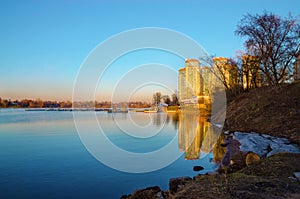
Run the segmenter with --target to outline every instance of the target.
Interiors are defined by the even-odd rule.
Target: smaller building
[[[296,82],[300,82],[300,52],[296,58],[296,60],[294,64],[294,81]]]
[[[200,95],[205,96],[209,96],[211,93],[213,77],[214,75],[212,71],[211,67],[205,66],[201,66],[200,69],[200,86],[201,84],[200,91]]]
[[[239,82],[238,69],[237,65],[233,63],[230,63],[230,61],[228,58],[220,57],[215,57],[213,58],[215,71],[216,71],[219,79],[221,80],[225,87],[226,87],[229,89],[234,87],[237,86]]]

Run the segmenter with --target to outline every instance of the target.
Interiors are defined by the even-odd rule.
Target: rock
[[[226,136],[226,137],[223,144],[221,144],[221,146],[226,147],[226,151],[221,161],[220,167],[219,167],[217,171],[220,173],[231,173],[241,169],[245,167],[246,165],[245,161],[246,157],[244,153],[240,150],[241,143],[237,140],[235,138],[234,140],[232,135],[228,135],[230,136]]]
[[[171,178],[169,181],[169,188],[170,194],[173,194],[183,189],[184,185],[188,182],[192,181],[192,178],[188,177],[182,177],[178,178]]]
[[[221,144],[221,146],[226,147],[227,147],[226,149],[226,153],[229,153],[231,157],[232,156],[240,152],[240,147],[241,143],[238,140],[234,139],[233,138],[230,134],[229,136],[226,136],[226,137],[223,144]]]
[[[156,199],[164,199],[165,198],[163,194],[163,192],[159,191],[159,193],[158,191],[154,197]]]
[[[246,156],[246,164],[247,166],[258,162],[260,161],[260,158],[256,153],[252,152],[248,152]]]
[[[158,192],[162,190],[157,186],[151,186],[153,187],[148,187],[142,190],[151,190],[155,192]]]
[[[123,195],[119,198],[122,199],[126,199],[130,197],[130,195]]]
[[[241,169],[245,167],[246,165],[246,160],[245,162],[246,157],[246,153],[245,155],[244,153],[240,151],[241,152],[237,153],[231,157],[231,163],[230,168],[231,166],[231,172],[233,172]]]
[[[221,146],[226,147],[226,151],[224,156],[223,157],[221,161],[221,168],[226,170],[227,171],[230,165],[234,164],[234,162],[235,162],[233,157],[238,155],[240,153],[240,149],[239,146],[241,145],[240,142],[232,138],[232,136],[227,136],[225,139],[224,144],[221,144]]]
[[[148,187],[144,189],[138,190],[137,190],[132,194],[126,196],[126,195],[121,196],[121,199],[142,199],[146,198],[157,199],[164,199],[168,197],[164,191],[160,191],[162,190],[157,186],[151,186],[153,187]]]
[[[202,166],[194,166],[193,169],[195,171],[200,171],[204,169]]]

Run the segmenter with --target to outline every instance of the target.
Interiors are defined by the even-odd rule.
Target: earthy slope
[[[183,190],[175,194],[172,198],[188,199],[197,198],[252,198],[256,199],[261,198],[300,198],[300,183],[295,178],[293,174],[296,171],[300,171],[300,154],[279,154],[265,159],[254,165],[249,166],[237,172],[228,175],[228,189],[226,189],[226,183],[224,175],[214,174],[216,175],[198,175],[194,180],[187,184],[185,186]]]
[[[228,104],[225,125],[224,129],[232,131],[251,132],[263,133],[288,138],[293,142],[300,144],[300,83],[295,84],[290,84],[280,85],[276,87],[267,87],[254,89],[248,92],[240,94],[238,97]]]
[[[136,191],[133,194],[121,196],[122,199],[195,199],[233,198],[242,198],[240,199],[249,198],[257,199],[286,198],[300,198],[300,182],[295,178],[294,173],[300,171],[300,154],[278,154],[262,160],[255,164],[250,165],[239,171],[228,175],[226,179],[224,175],[219,174],[203,175],[199,175],[187,181],[184,185],[179,186],[185,186],[174,191],[174,187],[167,191],[161,191],[159,187],[156,186]]]
[[[300,172],[300,154],[291,154],[286,153],[274,155],[268,158],[264,158],[256,164],[244,167],[243,169],[228,175],[228,183],[226,183],[225,176],[220,174],[204,175],[198,175],[184,185],[181,190],[172,194],[172,190],[162,191],[156,187],[137,191],[131,195],[123,197],[126,198],[174,198],[186,199],[199,198],[252,198],[256,199],[261,198],[300,198],[300,182],[294,177],[294,172]],[[224,130],[247,132],[256,132],[276,136],[285,137],[294,142],[300,146],[300,83],[295,84],[290,84],[280,85],[276,87],[267,87],[254,89],[238,96],[228,104],[225,123]]]

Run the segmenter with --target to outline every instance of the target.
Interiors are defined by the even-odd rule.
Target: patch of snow
[[[294,176],[300,181],[300,172],[294,172]]]
[[[296,153],[300,153],[300,152],[299,148],[295,145],[291,144],[286,138],[281,138],[268,135],[264,134],[261,135],[256,133],[248,133],[234,132],[233,137],[234,139],[238,140],[241,144],[240,149],[241,151],[246,153],[250,151],[251,151],[259,155],[260,157],[265,156],[269,157],[270,156],[274,154],[283,152]]]
[[[224,125],[213,123],[211,122],[212,125],[218,127],[218,128],[222,128],[223,126]]]

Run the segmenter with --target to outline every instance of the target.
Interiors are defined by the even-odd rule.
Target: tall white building
[[[186,59],[185,62],[185,68],[183,68],[179,69],[179,82],[178,80],[179,86],[178,84],[179,92],[179,101],[181,101],[185,99],[189,99],[196,96],[200,95],[200,65],[198,60],[196,59]]]
[[[195,59],[188,59],[185,61],[186,69],[186,78],[187,94],[186,98],[193,98],[191,97],[196,96],[200,95],[200,70],[199,61]]]
[[[186,90],[185,92],[186,86],[186,72],[185,68],[180,68],[179,70],[178,85],[178,98],[179,102],[182,100],[186,99]]]

